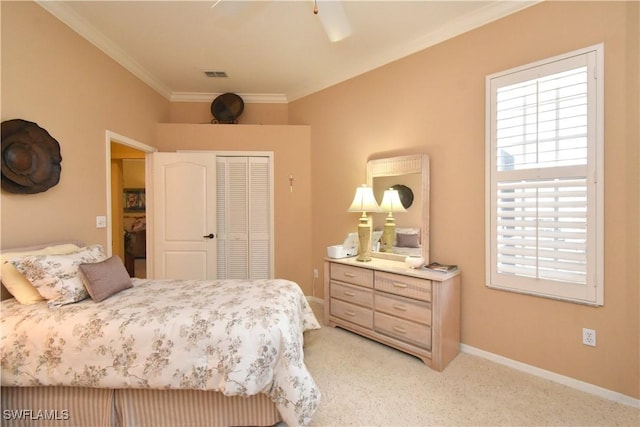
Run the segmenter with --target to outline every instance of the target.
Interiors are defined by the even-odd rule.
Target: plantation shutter
[[[489,179],[488,200],[490,223],[488,231],[490,260],[489,285],[496,287],[585,302],[596,302],[598,282],[597,265],[597,191],[596,144],[597,138],[595,50],[487,79],[490,93],[490,140],[488,146]]]

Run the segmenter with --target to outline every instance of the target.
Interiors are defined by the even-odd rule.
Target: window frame
[[[490,288],[597,306],[604,306],[604,178],[603,174],[604,156],[604,43],[595,45],[496,73],[486,76],[485,196],[486,286]],[[498,246],[497,242],[498,194],[499,173],[497,136],[496,93],[502,87],[507,87],[517,82],[524,82],[538,79],[558,73],[558,67],[571,70],[577,58],[583,58],[587,68],[587,111],[588,121],[586,165],[582,167],[587,189],[586,212],[587,219],[586,284],[580,284],[521,276],[516,273],[506,274],[498,271]],[[517,170],[514,175],[518,180],[536,170],[539,182],[545,178],[561,178],[569,168],[581,170],[573,166],[526,168],[519,177]],[[541,257],[534,258],[538,263]]]

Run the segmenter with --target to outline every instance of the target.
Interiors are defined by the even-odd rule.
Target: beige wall
[[[638,235],[638,134],[638,39],[639,3],[633,2],[545,2],[396,62],[290,104],[290,123],[305,123],[312,127],[312,159],[313,265],[320,268],[326,247],[340,241],[346,232],[355,228],[357,217],[345,212],[355,187],[363,181],[366,160],[376,152],[425,152],[431,156],[431,260],[459,264],[463,273],[462,308],[462,343],[638,398],[640,394]],[[485,285],[485,211],[484,207],[485,75],[595,44],[605,42],[605,306],[597,308],[489,289]],[[597,348],[587,347],[580,342],[583,326],[597,330]]]
[[[192,150],[227,151],[273,151],[274,165],[274,182],[275,276],[296,281],[307,295],[314,295],[310,254],[311,250],[311,187],[309,171],[311,158],[310,130],[307,126],[185,124],[159,124],[156,147],[161,151]],[[293,191],[290,186],[289,176],[294,176]],[[321,289],[319,283],[314,288]]]
[[[45,192],[33,195],[19,195],[1,192],[1,245],[6,247],[72,238],[80,239],[88,243],[99,243],[106,247],[108,237],[105,229],[96,229],[96,215],[108,215],[106,187],[107,150],[104,131],[109,130],[152,145],[155,138],[156,123],[169,120],[169,102],[36,4],[31,2],[1,2],[1,45],[2,73],[1,116],[3,121],[18,118],[35,122],[48,131],[61,144],[62,170],[59,184]]]

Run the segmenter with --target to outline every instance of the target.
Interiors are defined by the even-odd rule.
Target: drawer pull
[[[407,311],[407,310],[406,306],[399,304],[393,304],[393,308],[400,311]]]
[[[393,326],[393,330],[399,333],[405,334],[407,333],[406,329],[403,328],[399,326]]]
[[[407,284],[398,282],[393,282],[393,286],[399,288],[407,288]]]
[[[356,313],[352,311],[348,310],[347,311],[346,309],[345,314],[352,317],[356,316]]]
[[[344,295],[351,297],[354,297],[355,295],[355,293],[351,291],[344,291]]]
[[[355,275],[355,274],[347,272],[343,273],[344,275],[344,276],[351,278],[357,277]]]

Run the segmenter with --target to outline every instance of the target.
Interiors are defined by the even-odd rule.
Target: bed
[[[78,275],[90,296],[69,302],[49,298],[24,304],[14,298],[2,301],[0,325],[3,425],[197,426],[204,425],[273,425],[282,419],[290,426],[308,424],[319,403],[320,393],[303,360],[303,332],[320,326],[298,285],[288,280],[163,280],[129,279],[130,284],[103,298],[87,281],[96,277],[112,282],[124,268],[120,262],[97,255],[95,261],[79,263]],[[19,258],[14,267],[28,277],[29,269],[20,269],[27,260],[43,258],[60,262],[82,251],[59,255],[31,255]],[[100,266],[108,262],[117,264],[117,272],[109,274]]]

